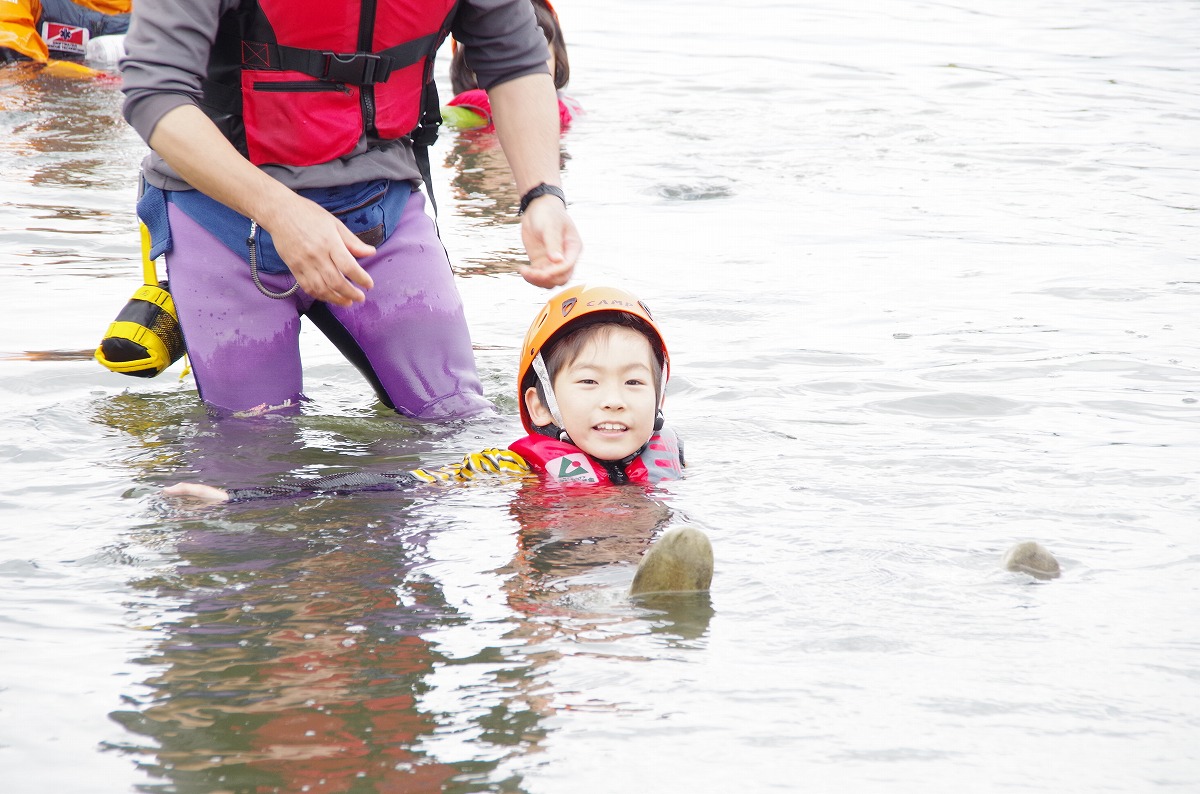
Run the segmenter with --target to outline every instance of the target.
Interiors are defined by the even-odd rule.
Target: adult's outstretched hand
[[[573,221],[560,199],[552,194],[534,199],[522,217],[521,232],[523,241],[530,263],[519,267],[520,272],[527,282],[539,287],[548,288],[565,285],[570,279],[582,248],[582,241]]]

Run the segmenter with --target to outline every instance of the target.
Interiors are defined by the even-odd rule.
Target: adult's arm
[[[557,97],[547,63],[549,55],[544,35],[538,30],[530,0],[468,0],[460,5],[453,34],[465,48],[466,62],[491,100],[492,118],[521,195],[540,183],[560,186],[559,158],[560,128]],[[551,194],[532,201],[522,219],[522,237],[531,264],[520,269],[528,282],[546,288],[566,283],[571,276],[582,246],[580,237],[562,202]]]
[[[541,183],[560,186],[559,153],[560,127],[557,96],[550,74],[531,74],[495,85],[489,91],[497,133],[521,195]],[[522,217],[522,239],[531,264],[521,267],[522,276],[530,283],[546,288],[565,284],[570,279],[582,247],[580,236],[562,201],[555,196],[547,194],[533,200]]]

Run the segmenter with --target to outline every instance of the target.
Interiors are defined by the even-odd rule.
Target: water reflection
[[[146,593],[145,608],[157,611],[162,603],[174,603],[173,616],[156,623],[163,637],[141,662],[154,670],[143,682],[144,693],[110,716],[147,742],[127,741],[118,748],[132,755],[154,783],[142,790],[213,791],[349,791],[368,781],[384,790],[436,791],[455,771],[412,750],[419,737],[435,729],[437,719],[414,705],[437,655],[422,635],[456,619],[433,583],[418,571],[424,561],[422,537],[400,531],[410,500],[389,498],[382,513],[346,510],[339,503],[264,504],[201,515],[167,513],[172,561],[163,573],[131,582],[132,589]],[[339,452],[361,452],[377,439],[362,434],[363,426],[345,418],[329,427],[290,416],[215,423],[193,401],[152,395],[122,395],[93,405],[93,420],[132,435],[144,449],[123,461],[153,480],[175,470],[217,482],[251,482],[280,470],[322,466]],[[392,435],[405,438],[398,425]]]
[[[488,224],[508,225],[515,222],[515,210],[520,198],[496,133],[472,130],[459,131],[451,140],[451,145],[445,159],[445,165],[452,173],[450,180],[458,212]]]
[[[593,574],[614,566],[625,567],[629,579],[637,561],[648,547],[654,534],[669,521],[671,514],[667,506],[638,487],[583,489],[529,482],[508,509],[518,526],[516,554],[508,570],[511,574],[506,587],[511,605],[520,611],[567,614],[569,605],[579,605],[574,591]]]
[[[136,469],[143,481],[162,485],[183,480],[235,486],[270,484],[288,477],[316,476],[368,465],[383,469],[399,469],[413,466],[449,436],[475,424],[424,425],[404,418],[377,404],[336,417],[312,413],[302,404],[294,414],[274,413],[242,419],[210,417],[191,389],[167,393],[124,393],[93,402],[89,410],[90,421],[127,433],[141,448],[121,462]],[[159,449],[164,456],[150,466],[144,465],[144,449]]]
[[[45,350],[25,351],[21,353],[17,353],[0,355],[0,360],[54,361],[83,361],[92,359],[94,355],[94,350],[89,349],[85,350]]]
[[[668,511],[638,492],[583,499],[525,492],[512,500],[521,524],[518,551],[507,571],[506,595],[514,611],[500,642],[461,659],[441,653],[438,635],[466,621],[429,573],[428,531],[414,530],[413,500],[398,495],[321,501],[281,508],[274,504],[221,512],[221,517],[180,519],[171,571],[132,582],[151,610],[173,602],[172,616],[155,622],[162,638],[141,662],[152,670],[113,718],[145,742],[129,741],[113,748],[133,756],[144,773],[181,791],[496,791],[493,775],[506,760],[538,751],[549,731],[542,722],[561,708],[548,678],[567,648],[553,641],[567,635],[576,653],[580,642],[605,643],[651,630],[689,640],[704,634],[711,611],[707,598],[681,598],[635,607],[585,595],[603,590],[588,574],[615,563],[631,563]],[[439,733],[475,737],[463,756],[446,758],[425,748],[438,746]],[[430,682],[431,675],[465,667],[472,686],[460,691],[457,676]],[[467,716],[435,710],[448,697],[460,703]],[[519,779],[508,778],[500,791],[523,791]],[[433,689],[448,686],[453,694],[429,697]]]
[[[477,130],[461,130],[448,139],[450,143],[444,162],[451,175],[452,195],[456,202],[455,208],[458,213],[491,224],[511,225],[516,223],[516,212],[520,198],[511,172],[496,133]],[[570,158],[565,146],[560,146],[560,170],[565,171]]]
[[[436,729],[437,717],[416,707],[424,678],[439,658],[424,635],[457,618],[440,595],[437,584],[418,573],[423,559],[421,538],[400,536],[381,520],[367,526],[327,508],[294,527],[271,526],[269,512],[249,511],[233,522],[192,522],[177,542],[179,562],[173,573],[134,583],[154,599],[170,598],[180,604],[175,618],[159,624],[165,635],[154,654],[140,661],[156,669],[144,682],[147,694],[112,717],[151,743],[124,747],[152,777],[169,780],[183,791],[348,791],[368,781],[380,790],[437,790],[456,771],[411,749],[420,737]]]
[[[461,130],[453,134],[446,133],[443,138],[449,145],[444,161],[447,171],[453,210],[460,218],[454,221],[472,225],[472,236],[486,236],[486,244],[471,246],[477,253],[456,260],[456,273],[461,276],[515,274],[519,264],[527,261],[524,250],[519,246],[519,219],[516,213],[520,197],[496,134],[479,130]],[[560,148],[560,168],[565,169],[570,158],[564,146]],[[458,247],[457,241],[449,241],[452,254]]]
[[[43,187],[92,188],[114,178],[118,171],[123,179],[129,170],[125,167],[130,153],[126,147],[113,148],[113,141],[130,133],[120,114],[121,94],[117,80],[67,80],[54,78],[28,64],[13,64],[0,69],[0,114],[6,117],[0,151],[5,151],[3,171],[8,179],[20,173],[20,181]],[[64,207],[72,207],[72,202],[63,202]]]
[[[130,739],[109,748],[130,755],[151,781],[142,791],[523,791],[520,778],[505,771],[509,762],[540,751],[549,732],[543,721],[564,707],[552,681],[557,663],[585,643],[596,647],[653,631],[676,643],[703,637],[713,610],[706,598],[676,598],[632,605],[624,596],[637,559],[673,514],[666,502],[642,489],[551,488],[523,481],[387,493],[203,507],[158,501],[163,520],[154,530],[157,545],[171,538],[162,570],[129,583],[161,637],[139,662],[149,671],[112,717],[128,730]],[[349,468],[394,469],[414,463],[454,433],[381,417],[264,416],[246,420],[212,420],[186,395],[125,395],[94,402],[91,419],[137,439],[123,463],[151,482],[194,477],[217,483],[258,483]],[[504,609],[488,642],[464,654],[446,632],[479,630],[469,605],[446,598],[444,578],[462,584],[429,550],[430,540],[455,536],[463,519],[439,516],[438,502],[462,497],[503,498],[516,527],[508,563],[484,576]],[[472,740],[447,750],[446,740],[463,736]]]
[[[626,593],[636,565],[656,537],[676,518],[669,506],[651,490],[634,487],[583,489],[525,482],[520,493],[508,507],[518,526],[516,555],[504,572],[511,575],[505,584],[510,606],[526,615],[561,616],[571,620],[551,626],[554,633],[569,633],[577,628],[572,624],[588,612],[608,620],[615,606],[625,607]],[[697,599],[639,599],[635,605],[677,612],[679,604],[697,604]],[[711,618],[710,607],[699,610]]]

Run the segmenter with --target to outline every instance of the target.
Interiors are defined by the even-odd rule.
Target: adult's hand
[[[361,241],[339,220],[318,204],[292,192],[293,199],[271,209],[258,223],[270,232],[277,251],[303,290],[315,299],[341,306],[366,300],[363,290],[373,287],[373,281],[356,259],[374,254],[375,248]]]
[[[554,195],[544,195],[531,202],[523,216],[521,226],[522,238],[530,263],[518,268],[526,281],[536,286],[547,288],[564,285],[570,280],[582,247],[580,235],[561,200]]]
[[[271,233],[276,249],[303,289],[316,299],[343,306],[366,299],[361,289],[369,289],[374,283],[354,258],[374,254],[374,249],[357,238],[334,216],[314,202],[300,196],[250,163],[226,140],[203,112],[194,105],[181,105],[167,112],[159,121],[148,143],[191,185],[216,200],[257,221],[261,227]]]

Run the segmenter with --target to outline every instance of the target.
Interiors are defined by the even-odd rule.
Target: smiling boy
[[[670,364],[666,344],[646,305],[627,292],[611,288],[579,286],[564,291],[550,300],[528,330],[522,347],[518,375],[522,424],[530,434],[509,446],[548,478],[597,483],[653,482],[681,477],[683,462],[681,446],[674,432],[664,426],[662,409]]]

